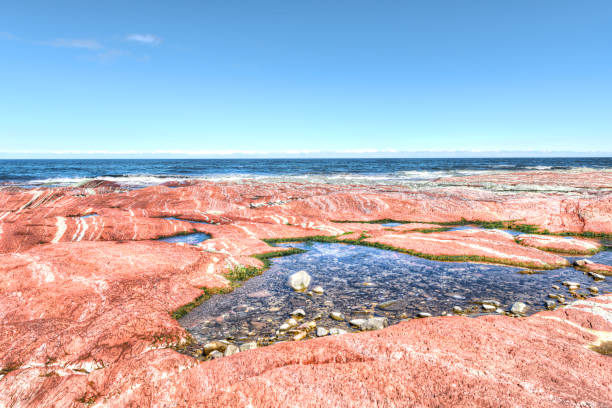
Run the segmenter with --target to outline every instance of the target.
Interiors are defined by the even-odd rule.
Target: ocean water
[[[381,159],[134,159],[40,160],[0,160],[0,185],[13,185],[27,187],[52,186],[74,186],[92,179],[110,180],[134,188],[167,182],[195,179],[205,179],[213,181],[233,181],[245,179],[254,179],[260,181],[286,181],[343,184],[386,184],[415,185],[426,184],[440,177],[470,175],[503,171],[530,171],[558,169],[612,169],[612,158],[507,158]]]

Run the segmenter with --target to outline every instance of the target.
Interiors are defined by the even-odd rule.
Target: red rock
[[[228,284],[223,276],[233,265],[262,266],[250,255],[281,250],[267,245],[262,239],[303,237],[319,235],[350,237],[366,233],[370,240],[430,254],[490,256],[502,262],[533,263],[537,266],[562,264],[559,256],[515,243],[514,238],[500,231],[472,230],[423,234],[410,229],[437,228],[437,224],[406,224],[389,229],[376,224],[337,223],[333,220],[370,221],[380,219],[432,222],[470,220],[515,220],[555,231],[612,233],[612,195],[608,192],[569,195],[557,193],[499,194],[479,189],[444,187],[414,192],[402,187],[240,183],[188,182],[127,191],[104,185],[91,188],[0,189],[0,371],[0,406],[159,406],[318,406],[608,406],[612,398],[612,386],[605,380],[612,371],[612,359],[587,348],[608,339],[612,330],[612,295],[576,302],[572,306],[519,319],[502,316],[433,318],[414,320],[379,331],[280,344],[204,363],[169,348],[186,340],[188,334],[169,314],[199,296],[201,287],[221,287]],[[195,247],[150,241],[160,236],[194,230],[210,233],[213,237]],[[216,223],[212,225],[158,218],[172,217]],[[93,212],[100,216],[83,219],[78,217]]]
[[[565,258],[536,249],[522,246],[515,242],[513,236],[505,232],[496,230],[465,229],[465,230],[440,232],[436,233],[412,233],[402,234],[392,233],[365,239],[364,242],[383,244],[417,253],[439,257],[449,256],[454,257],[468,256],[475,257],[482,257],[485,261],[539,268],[548,268],[565,266],[569,264]]]
[[[588,262],[576,267],[579,269],[584,271],[601,274],[607,276],[612,276],[612,266],[593,262]]]
[[[565,237],[542,235],[523,234],[516,237],[516,241],[523,245],[549,251],[571,254],[593,254],[601,250],[602,245],[596,241],[592,240]]]

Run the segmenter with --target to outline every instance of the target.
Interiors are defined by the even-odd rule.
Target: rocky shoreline
[[[250,274],[234,278],[230,272],[238,267],[254,270],[265,266],[265,254],[275,255],[290,249],[269,246],[269,242],[300,239],[375,246],[442,261],[463,261],[513,265],[544,270],[569,264],[562,255],[587,256],[603,249],[599,240],[612,238],[612,194],[603,186],[609,174],[578,178],[557,173],[554,185],[570,185],[572,192],[497,193],[474,184],[474,180],[441,180],[439,187],[416,191],[386,186],[337,186],[327,185],[191,182],[128,190],[101,184],[85,188],[13,189],[0,191],[0,406],[362,406],[610,406],[612,387],[606,379],[612,371],[612,295],[600,294],[524,318],[445,316],[411,320],[379,330],[294,341],[253,349],[252,345],[227,352],[227,358],[203,362],[174,350],[190,343],[190,336],[170,314],[209,291],[224,290]],[[212,237],[194,245],[159,242],[157,238],[199,232]],[[503,183],[521,185],[553,179],[547,175],[508,173]],[[596,280],[610,275],[610,266],[587,262],[575,265]],[[397,219],[403,223],[390,227],[372,221]],[[484,228],[452,230],[451,226],[471,224]],[[353,326],[370,328],[368,318]],[[371,321],[373,328],[385,326],[383,321]],[[501,230],[507,228],[521,233],[517,236]]]

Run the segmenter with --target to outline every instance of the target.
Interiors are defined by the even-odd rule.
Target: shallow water
[[[194,233],[181,235],[177,235],[158,239],[160,241],[171,243],[185,243],[191,245],[196,245],[210,238],[211,236],[207,234],[199,232]]]
[[[450,313],[455,305],[477,314],[485,312],[477,302],[492,299],[501,303],[501,309],[508,310],[514,302],[521,301],[529,306],[528,314],[545,309],[549,294],[563,294],[568,302],[574,300],[561,282],[567,280],[578,282],[582,285],[578,293],[589,296],[588,286],[597,286],[600,294],[612,290],[612,279],[596,282],[585,274],[572,268],[565,268],[528,275],[519,274],[520,268],[484,264],[439,262],[390,251],[356,245],[317,243],[289,243],[281,246],[307,249],[305,253],[273,259],[271,268],[261,275],[251,279],[229,294],[214,296],[182,318],[180,322],[200,344],[213,340],[230,339],[237,344],[255,340],[261,345],[291,339],[295,332],[276,332],[294,309],[303,308],[306,314],[304,321],[316,320],[318,327],[351,329],[348,319],[373,316],[386,316],[390,324],[414,317],[421,311],[436,315]],[[287,284],[288,275],[303,269],[313,277],[310,289],[318,285],[323,286],[324,294],[296,293]],[[612,252],[602,252],[590,258],[596,262],[612,264]],[[345,321],[333,321],[328,314],[333,311],[342,312],[346,317]],[[558,285],[560,289],[553,289],[552,285]],[[314,330],[307,336],[314,337]]]

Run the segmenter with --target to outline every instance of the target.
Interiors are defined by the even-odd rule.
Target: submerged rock
[[[240,352],[240,348],[232,344],[231,344],[227,346],[224,352],[224,356],[229,356],[237,353]]]
[[[325,336],[329,334],[329,330],[328,330],[325,328],[321,327],[317,327],[316,333],[317,337],[321,337]]]
[[[241,352],[249,350],[256,349],[257,347],[257,343],[255,342],[247,342],[249,343],[245,343],[241,344],[239,348]]]
[[[319,294],[319,295],[324,293],[324,289],[320,286],[314,286],[312,289],[312,290],[315,294]]]
[[[343,313],[336,311],[334,311],[330,313],[330,317],[334,320],[341,321],[345,320],[345,317]]]

